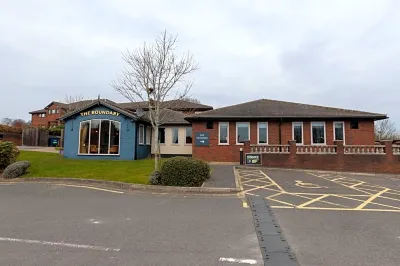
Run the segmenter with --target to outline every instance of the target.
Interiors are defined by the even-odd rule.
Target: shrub
[[[18,161],[20,162],[16,162],[10,165],[5,169],[3,173],[3,177],[7,179],[15,178],[21,176],[25,174],[30,165],[30,162],[26,161]]]
[[[181,186],[196,187],[201,186],[203,182],[207,180],[210,176],[210,169],[208,164],[200,160],[187,157],[174,157],[167,160],[163,163],[161,168],[160,185],[173,186]]]
[[[9,165],[15,162],[19,154],[19,150],[16,148],[12,142],[1,142],[0,140],[0,170],[2,170],[6,168]]]

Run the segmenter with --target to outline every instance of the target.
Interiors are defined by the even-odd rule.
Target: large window
[[[150,145],[151,143],[151,127],[146,127],[146,145]]]
[[[159,128],[159,134],[158,139],[159,137],[159,143],[161,144],[165,144],[165,128]]]
[[[236,125],[236,136],[237,144],[242,143],[245,141],[250,140],[250,124],[247,122],[237,122]]]
[[[292,125],[292,137],[296,142],[296,144],[303,144],[303,123],[301,122],[293,122]]]
[[[229,122],[220,122],[219,125],[219,144],[229,144]]]
[[[268,142],[268,123],[266,122],[258,122],[258,144],[267,144]]]
[[[172,132],[172,144],[179,144],[179,128],[171,128]]]
[[[139,125],[139,144],[142,145],[144,144],[144,138],[145,134],[144,131],[144,127],[143,125]]]
[[[95,119],[81,122],[80,126],[79,143],[79,154],[90,154],[94,155],[99,154],[119,154],[120,124],[119,122],[110,120],[103,120]]]
[[[343,141],[344,141],[344,134],[345,136],[344,129],[344,122],[334,122],[334,140]]]
[[[192,144],[192,128],[190,127],[186,127],[186,133],[185,144]]]
[[[325,128],[325,122],[312,122],[311,125],[311,136],[312,144],[325,144],[326,135]]]

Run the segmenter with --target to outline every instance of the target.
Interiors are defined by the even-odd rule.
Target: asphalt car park
[[[254,227],[253,219],[249,210],[242,207],[242,200],[235,195],[226,196],[194,195],[128,192],[94,187],[59,184],[29,183],[0,183],[0,265],[156,265],[264,265]]]
[[[288,241],[300,265],[394,265],[399,265],[400,257],[400,226],[400,181],[399,177],[385,175],[353,174],[328,172],[300,171],[252,168],[244,168],[237,170],[246,196],[266,198],[276,217],[285,237]]]

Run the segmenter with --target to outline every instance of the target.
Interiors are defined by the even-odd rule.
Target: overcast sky
[[[355,109],[390,114],[400,129],[400,1],[369,0],[319,1],[297,1],[205,0],[199,1],[177,0],[172,1],[94,0],[2,0],[0,11],[0,117],[8,117],[29,119],[29,111],[41,109],[53,100],[63,100],[66,94],[81,94],[87,98],[104,97],[117,101],[127,101],[110,87],[110,82],[117,78],[123,65],[120,52],[140,46],[145,41],[152,41],[165,29],[172,33],[179,34],[179,50],[192,52],[201,67],[193,76],[195,82],[191,94],[203,103],[219,107],[261,98],[266,98]]]

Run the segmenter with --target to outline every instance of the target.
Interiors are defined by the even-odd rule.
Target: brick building
[[[287,144],[291,140],[295,140],[297,145],[311,145],[320,146],[333,145],[335,141],[342,141],[346,145],[375,145],[374,128],[374,121],[388,118],[382,114],[311,105],[262,99],[235,105],[229,106],[189,116],[185,119],[192,123],[193,136],[203,133],[207,133],[209,137],[208,146],[198,145],[192,146],[192,156],[198,158],[209,161],[230,162],[239,162],[240,157],[239,151],[245,141],[250,141],[250,144],[263,146]]]

